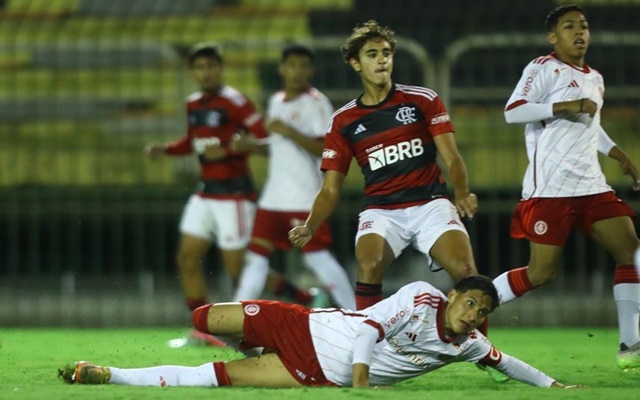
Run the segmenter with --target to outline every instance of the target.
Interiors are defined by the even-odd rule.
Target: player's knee
[[[554,280],[556,274],[555,270],[539,270],[541,269],[533,270],[529,269],[528,274],[527,273],[530,282],[533,287],[543,286],[548,284]]]
[[[192,319],[194,328],[201,332],[207,333],[211,333],[208,324],[208,317],[210,308],[214,304],[207,304],[202,306],[195,309],[192,314]]]
[[[471,276],[478,275],[478,272],[474,264],[465,260],[463,262],[462,260],[453,264],[451,267],[447,269],[450,275],[455,282],[457,282],[462,279],[466,277]]]

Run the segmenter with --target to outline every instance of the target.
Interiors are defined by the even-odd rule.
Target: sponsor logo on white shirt
[[[393,145],[388,146],[368,154],[368,160],[371,171],[377,170],[381,168],[398,162],[407,159],[422,155],[424,152],[424,148],[422,145],[422,140],[418,138],[415,138],[410,141],[406,141]]]
[[[396,120],[406,125],[407,124],[412,123],[417,121],[415,114],[415,107],[411,107],[405,106],[407,107],[401,107],[396,114]]]

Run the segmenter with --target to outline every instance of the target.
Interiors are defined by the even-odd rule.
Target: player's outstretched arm
[[[487,363],[511,378],[534,386],[553,388],[583,388],[583,385],[565,385],[552,378],[534,367],[514,357],[504,353],[500,353],[497,349],[493,348],[489,359],[485,358],[482,363],[492,360],[500,360],[496,363]],[[496,353],[500,356],[495,356]]]

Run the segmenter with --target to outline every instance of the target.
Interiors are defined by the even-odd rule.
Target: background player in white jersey
[[[268,175],[260,197],[251,240],[246,254],[244,268],[235,297],[235,301],[260,298],[265,286],[276,294],[287,294],[298,302],[308,304],[312,298],[308,293],[292,284],[274,271],[269,272],[269,257],[275,249],[288,250],[292,247],[288,239],[289,230],[307,218],[315,196],[321,185],[320,157],[323,149],[325,132],[333,110],[328,98],[309,84],[314,72],[313,64],[314,54],[307,46],[291,45],[283,50],[279,73],[282,79],[284,90],[277,92],[269,99],[267,111],[267,126],[270,136],[267,144],[269,151]],[[355,309],[354,293],[347,273],[328,250],[332,240],[328,223],[324,222],[315,238],[302,250],[304,263],[314,272],[339,306],[350,309]],[[236,146],[240,147],[245,143],[237,142]],[[256,142],[247,144],[255,147]]]
[[[584,232],[609,251],[617,263],[614,280],[614,297],[617,305],[620,337],[618,364],[621,369],[640,367],[639,315],[640,311],[640,281],[638,272],[634,267],[634,253],[640,244],[631,217],[636,216],[632,209],[618,198],[606,182],[598,161],[598,151],[618,161],[623,173],[631,176],[635,190],[640,190],[640,176],[633,162],[607,135],[600,123],[604,86],[601,74],[584,62],[590,39],[589,26],[583,9],[576,5],[564,5],[551,10],[547,18],[548,39],[555,51],[549,55],[537,58],[527,65],[505,109],[505,117],[508,123],[524,123],[526,147],[530,162],[523,181],[522,199],[516,208],[511,227],[511,235],[516,238],[527,238],[530,242],[531,255],[528,266],[504,273],[494,281],[504,303],[550,282],[556,272],[567,237],[574,228]]]
[[[468,235],[460,217],[472,217],[477,209],[477,198],[469,189],[465,164],[457,148],[450,119],[444,104],[433,90],[423,87],[394,84],[391,78],[395,45],[394,32],[374,21],[369,21],[355,28],[342,48],[343,58],[361,78],[365,93],[343,107],[334,114],[325,142],[322,164],[325,173],[323,183],[305,223],[291,230],[290,239],[296,246],[305,247],[338,204],[341,190],[352,159],[356,158],[365,179],[364,209],[360,217],[355,249],[358,272],[356,287],[356,307],[362,310],[383,298],[382,283],[384,271],[410,244],[447,271],[454,281],[477,273]],[[436,159],[439,154],[447,170],[454,193],[454,200],[449,202],[447,188]]]
[[[266,353],[260,356],[225,362],[211,362],[198,367],[164,366],[134,369],[95,366],[84,361],[59,370],[59,374],[67,383],[96,384],[107,383],[142,386],[248,386],[271,387],[328,386],[363,387],[394,384],[435,370],[455,362],[478,362],[491,365],[513,378],[535,386],[561,388],[566,386],[527,364],[496,349],[476,328],[499,303],[497,292],[489,277],[473,276],[460,280],[446,296],[427,282],[415,282],[401,288],[397,293],[369,308],[358,312],[341,309],[308,309],[302,306],[272,301],[258,300],[202,306],[193,313],[194,325],[206,333],[236,337],[244,348],[263,347]]]

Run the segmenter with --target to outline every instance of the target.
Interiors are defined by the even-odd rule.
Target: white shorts
[[[414,206],[402,209],[368,209],[361,212],[359,216],[358,230],[355,239],[356,244],[361,236],[372,233],[382,236],[390,246],[396,258],[400,255],[405,248],[411,244],[416,249],[427,256],[430,265],[440,268],[431,258],[429,251],[438,238],[448,231],[458,230],[463,232],[468,236],[466,229],[461,221],[456,208],[448,199],[437,199],[422,205]]]
[[[248,200],[221,200],[204,198],[194,194],[190,198],[184,209],[180,224],[181,233],[199,237],[213,242],[217,240],[217,244],[220,249],[231,250],[241,249],[247,246],[251,237],[251,233],[257,204]]]

